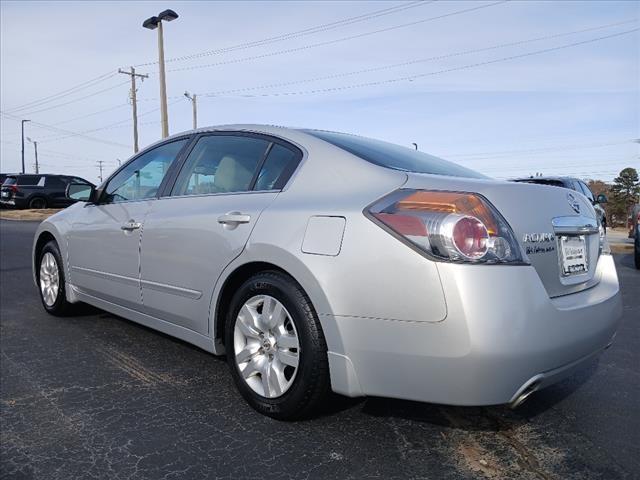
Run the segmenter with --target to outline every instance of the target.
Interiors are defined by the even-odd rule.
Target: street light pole
[[[165,68],[164,57],[163,28],[162,21],[158,21],[158,41],[159,63],[160,98],[161,102],[161,113],[162,133],[162,137],[165,138],[169,136],[168,122],[167,101]]]
[[[21,120],[21,148],[22,168],[22,172],[24,175],[25,171],[24,148],[24,125],[26,122],[30,122],[30,120]]]
[[[418,149],[418,144],[414,142],[412,142],[412,144],[417,152]]]
[[[186,98],[187,98],[191,101],[192,105],[193,129],[197,129],[197,96],[195,93],[192,95],[187,92],[184,93],[184,94]]]
[[[158,28],[158,44],[159,66],[160,99],[161,105],[161,114],[162,138],[166,138],[169,134],[168,119],[167,97],[166,90],[166,80],[164,56],[163,26],[162,21],[172,21],[178,18],[178,14],[169,9],[162,12],[157,16],[151,17],[143,22],[143,27],[152,30]]]

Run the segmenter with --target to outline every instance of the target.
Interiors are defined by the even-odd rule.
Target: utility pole
[[[143,22],[143,27],[151,30],[158,29],[159,78],[160,88],[161,115],[162,131],[162,138],[169,137],[168,116],[166,85],[165,65],[164,56],[163,29],[163,21],[172,21],[178,18],[178,14],[172,10],[168,9],[161,12],[156,16],[150,17]]]
[[[21,120],[21,134],[22,140],[21,144],[22,144],[21,148],[22,166],[22,171],[21,173],[25,174],[25,170],[24,149],[24,125],[26,122],[30,122],[30,120]]]
[[[35,174],[38,175],[39,173],[38,155],[37,146],[37,141],[33,141],[34,146],[35,160]]]
[[[192,95],[185,91],[184,96],[190,100],[192,104],[193,124],[193,130],[197,129],[197,96],[195,93]]]
[[[30,137],[26,137],[29,142],[33,143],[34,147],[35,159],[35,166],[34,164],[35,169],[35,173],[36,175],[39,174],[38,154],[37,151],[37,141],[32,140]]]
[[[131,79],[131,94],[133,118],[133,127],[134,149],[134,153],[137,153],[139,149],[138,142],[137,112],[136,81],[136,77],[140,77],[142,82],[146,77],[147,79],[149,75],[137,74],[134,67],[130,67],[130,72],[125,71],[121,69],[118,70],[119,73],[129,75]]]
[[[101,160],[99,161],[97,161],[100,173],[99,175],[100,183],[104,182],[103,181],[103,165],[105,162]]]

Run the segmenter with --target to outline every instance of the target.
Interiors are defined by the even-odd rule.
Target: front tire
[[[228,363],[237,387],[244,398],[258,412],[279,420],[291,420],[307,417],[314,411],[329,391],[329,374],[326,342],[316,313],[308,297],[299,285],[289,275],[276,271],[266,271],[253,276],[240,287],[232,299],[225,327],[225,342]]]
[[[57,243],[51,239],[41,250],[38,261],[37,277],[40,296],[41,301],[46,311],[51,314],[57,316],[63,316],[68,314],[71,310],[72,305],[66,300],[65,279],[62,260]]]

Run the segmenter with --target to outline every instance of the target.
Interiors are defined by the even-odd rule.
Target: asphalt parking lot
[[[281,423],[262,416],[250,409],[236,392],[225,362],[192,346],[88,306],[77,317],[57,318],[45,315],[31,279],[30,250],[36,223],[0,221],[0,373],[1,477],[49,479],[101,478],[128,479],[151,478],[178,479],[215,478],[245,479],[379,478],[383,479],[430,478],[597,479],[640,478],[640,273],[633,268],[632,255],[616,256],[625,307],[623,322],[614,345],[602,355],[600,361],[561,383],[537,393],[516,412],[505,407],[459,408],[375,398],[352,400],[334,397],[319,418],[297,423]]]

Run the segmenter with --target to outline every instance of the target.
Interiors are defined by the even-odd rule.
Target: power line
[[[129,118],[98,127],[91,129],[78,132],[72,132],[69,134],[60,136],[54,135],[40,137],[48,143],[80,135],[81,136],[85,134],[110,129],[119,126],[128,126],[127,124],[133,120]],[[138,118],[151,114],[160,110],[160,106],[155,108],[151,109],[137,115]],[[182,97],[178,97],[177,99],[169,103],[169,107],[182,100]],[[139,125],[147,125],[156,123],[158,122],[144,122]]]
[[[201,96],[209,97],[255,90],[280,87],[346,77],[365,73],[369,73],[438,60],[448,59],[453,57],[477,53],[520,45],[573,35],[637,22],[637,20],[628,20],[614,23],[567,32],[549,35],[506,43],[498,44],[486,47],[466,50],[430,57],[375,67],[348,72],[339,73],[318,77],[262,85],[258,86],[239,88],[201,94]]]
[[[446,156],[449,158],[457,158],[466,161],[474,161],[494,158],[497,156],[512,156],[520,154],[535,154],[547,152],[571,150],[576,150],[594,148],[599,148],[632,143],[632,140],[625,140],[613,142],[581,145],[564,145],[531,149],[508,150],[488,152],[460,154],[451,154]],[[476,157],[481,156],[478,158],[468,158],[464,159],[460,157]]]
[[[394,78],[347,85],[331,87],[300,91],[238,95],[241,97],[256,98],[254,97],[273,97],[286,96],[309,95],[323,93],[328,93],[365,87],[377,86],[405,81],[409,81],[430,76],[478,67],[551,52],[621,36],[635,32],[640,30],[638,27],[634,29],[625,31],[609,35],[549,48],[506,57],[449,68],[427,73],[417,74]]]
[[[405,4],[374,11],[369,13],[356,16],[300,30],[258,40],[246,42],[231,46],[172,58],[165,61],[167,63],[188,60],[201,57],[226,53],[260,46],[301,37],[308,35],[327,31],[380,17],[387,15],[433,3],[438,0],[433,0],[429,1],[416,1]],[[158,63],[156,60],[142,64],[136,65],[136,67],[153,65]]]
[[[83,119],[118,109],[129,106],[129,103],[124,103],[118,105],[97,111],[93,112],[66,120],[52,124],[54,126],[60,125]]]
[[[88,136],[83,134],[79,132],[74,132],[38,122],[32,120],[31,124],[38,127],[48,130],[65,134],[72,136],[77,136],[89,140],[109,145],[121,147],[126,148],[130,148],[130,146],[111,141]],[[12,120],[20,122],[21,120],[15,115],[4,112],[0,112],[0,116],[1,115]]]
[[[89,87],[106,80],[116,75],[116,73],[112,71],[81,83],[62,91],[21,105],[7,109],[7,112],[15,112],[23,110],[26,108],[40,105],[71,94]]]
[[[93,97],[95,96],[114,89],[129,83],[129,81],[125,81],[104,89],[92,93],[75,99],[70,100],[66,102],[43,108],[38,110],[32,111],[21,112],[21,115],[28,115],[30,116],[42,112],[51,110]]]
[[[166,71],[172,72],[206,68],[216,66],[232,64],[272,57],[279,55],[293,53],[323,46],[335,44],[376,34],[416,25],[482,9],[491,7],[508,2],[509,0],[500,0],[500,1],[455,11],[444,14],[402,24],[340,38],[283,50],[257,55],[208,64],[177,68]]]

